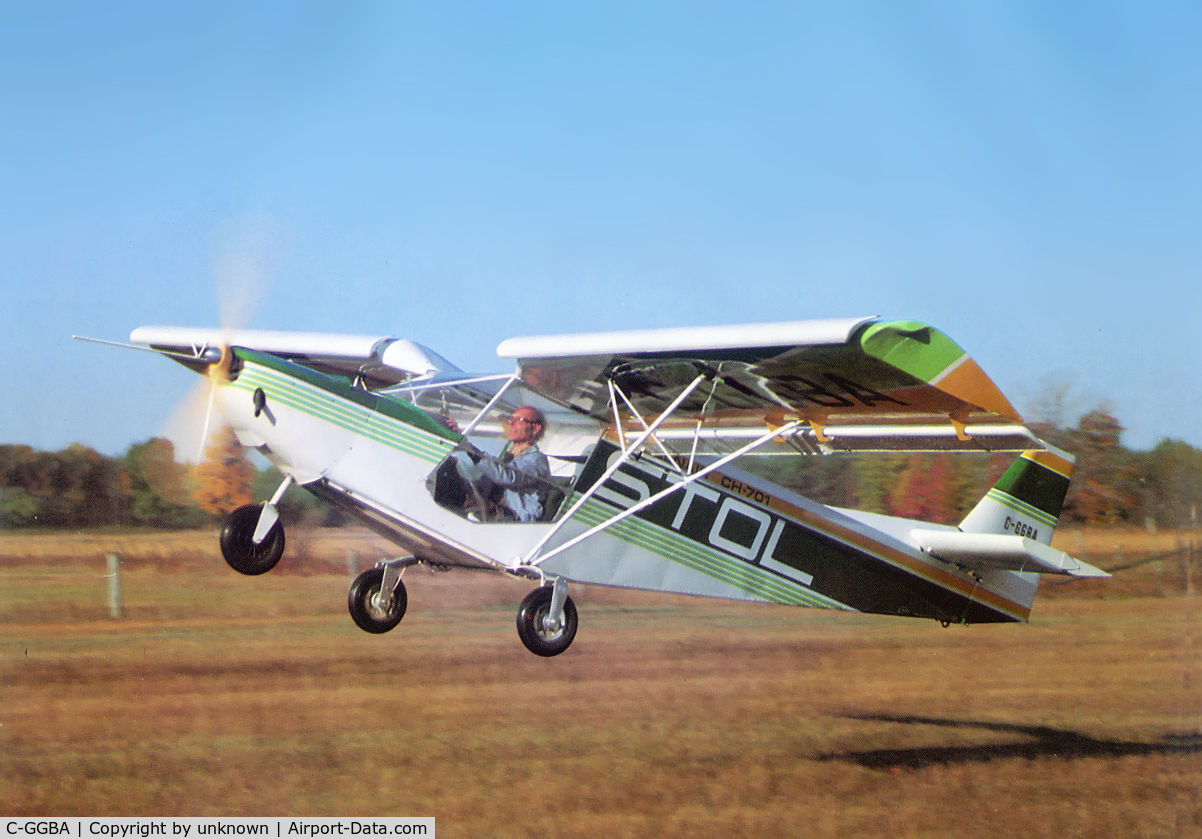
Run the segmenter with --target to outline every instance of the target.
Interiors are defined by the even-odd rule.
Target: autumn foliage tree
[[[241,506],[253,503],[251,488],[256,472],[230,426],[223,426],[205,447],[205,459],[196,469],[196,479],[195,500],[201,509],[213,515],[224,515]]]
[[[1102,408],[1095,408],[1081,417],[1076,428],[1069,433],[1069,448],[1076,458],[1074,476],[1066,502],[1066,514],[1069,519],[1080,523],[1110,525],[1141,522],[1141,500],[1135,488],[1138,481],[1135,462],[1130,452],[1120,445],[1122,426],[1116,418]]]
[[[907,518],[942,523],[952,521],[955,512],[952,494],[954,487],[954,471],[948,455],[941,453],[911,455],[904,471],[896,484],[890,499],[890,506],[892,514]]]

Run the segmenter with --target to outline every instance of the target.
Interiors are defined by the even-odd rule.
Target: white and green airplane
[[[270,501],[233,511],[220,535],[223,556],[236,571],[254,576],[271,570],[284,554],[285,538],[275,507],[293,482],[357,517],[407,553],[359,575],[348,593],[351,616],[366,632],[383,633],[398,625],[408,607],[402,572],[417,562],[441,568],[491,569],[539,583],[518,608],[517,633],[530,652],[553,657],[572,644],[579,620],[568,589],[574,583],[933,619],[946,624],[1027,620],[1041,575],[1105,576],[1105,572],[1049,547],[1072,473],[1071,457],[1040,442],[978,365],[950,338],[924,323],[861,318],[515,338],[502,342],[497,353],[516,362],[513,372],[494,376],[468,374],[415,342],[387,337],[163,327],[139,327],[130,339],[211,378],[212,404],[245,445],[257,449],[287,477]],[[825,506],[737,468],[741,457],[790,456],[800,471],[808,458],[834,452],[1016,452],[1015,463],[957,527]],[[480,484],[477,476],[507,470],[514,423],[538,424],[544,471]],[[514,494],[531,503],[515,509]]]

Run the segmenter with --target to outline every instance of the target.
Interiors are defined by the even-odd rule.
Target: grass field
[[[485,574],[408,572],[410,612],[398,629],[379,637],[360,632],[346,615],[347,555],[353,550],[366,568],[385,548],[362,534],[300,536],[277,573],[249,580],[224,569],[209,535],[84,534],[58,537],[0,536],[0,795],[6,815],[435,815],[440,836],[1202,836],[1202,619],[1190,569],[1178,558],[1136,566],[1110,581],[1047,586],[1029,625],[939,628],[939,624],[588,588],[574,590],[582,625],[573,648],[546,661],[526,653],[514,630],[515,607],[530,585]],[[1067,534],[1065,547],[1106,568],[1180,543],[1181,536],[1103,533]],[[108,618],[104,557],[108,550],[122,554],[125,618]]]

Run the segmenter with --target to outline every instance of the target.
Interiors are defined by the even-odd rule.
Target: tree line
[[[17,528],[149,527],[167,529],[183,529],[210,526],[237,507],[270,496],[283,478],[275,468],[258,469],[252,463],[228,426],[218,431],[206,447],[201,464],[179,462],[172,442],[162,437],[131,445],[122,456],[108,457],[78,443],[56,452],[40,451],[21,444],[0,445],[0,527]],[[284,520],[295,520],[312,514],[318,506],[316,499],[293,487],[279,507]]]
[[[11,528],[147,527],[181,529],[212,525],[236,507],[270,497],[282,478],[275,468],[256,469],[228,427],[215,434],[198,466],[178,461],[172,442],[158,437],[133,445],[120,457],[108,457],[77,443],[57,452],[37,451],[26,445],[0,445],[0,526]],[[1150,451],[1133,451],[1121,445],[1122,423],[1104,408],[1095,408],[1067,429],[1051,422],[1031,425],[1040,437],[1077,458],[1061,524],[1100,526],[1156,526],[1166,529],[1195,527],[1202,502],[1202,451],[1180,440],[1163,439]],[[1014,456],[921,453],[747,459],[746,468],[821,503],[944,523],[958,522],[1014,460]],[[284,520],[306,519],[321,524],[339,523],[340,514],[293,486],[279,507]]]

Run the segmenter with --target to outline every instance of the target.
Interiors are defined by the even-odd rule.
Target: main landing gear
[[[276,509],[292,480],[287,478],[267,504],[242,506],[228,515],[220,535],[221,551],[227,563],[241,574],[255,576],[271,571],[282,557],[285,546],[284,532]],[[578,626],[577,609],[568,594],[568,582],[560,578],[543,577],[544,584],[532,591],[523,599],[516,617],[517,632],[522,642],[530,652],[543,657],[556,656],[567,650],[574,640]],[[407,592],[401,578],[405,569],[421,561],[415,557],[384,562],[358,576],[348,591],[348,610],[356,625],[367,633],[382,634],[394,629],[404,617],[407,607]]]
[[[529,651],[543,657],[555,656],[567,650],[576,635],[578,624],[576,607],[567,593],[567,582],[557,579],[527,594],[517,613],[517,629],[519,637]],[[402,571],[421,560],[407,559],[386,562],[359,575],[352,584],[348,593],[348,609],[353,620],[360,629],[373,634],[385,633],[396,627],[404,616],[407,606],[407,591],[401,579]]]
[[[353,620],[360,629],[373,634],[382,634],[394,628],[403,619],[407,606],[407,592],[401,578],[404,569],[418,561],[411,559],[385,563],[360,574],[351,585],[348,595],[348,609]]]
[[[577,631],[578,623],[576,608],[567,593],[567,582],[557,578],[552,584],[535,589],[524,598],[517,614],[517,629],[519,637],[530,652],[543,657],[555,656],[565,651],[571,644]]]

